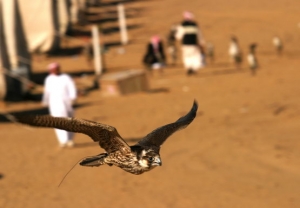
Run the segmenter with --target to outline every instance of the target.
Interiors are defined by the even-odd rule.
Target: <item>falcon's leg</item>
[[[79,163],[82,166],[87,166],[91,167],[98,166],[105,164],[106,164],[104,160],[107,155],[107,153],[103,153],[101,154],[87,158],[83,160]]]

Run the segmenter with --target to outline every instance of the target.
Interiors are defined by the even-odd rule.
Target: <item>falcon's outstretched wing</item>
[[[56,128],[72,132],[76,132],[85,134],[91,137],[95,142],[99,142],[100,147],[106,150],[107,153],[110,153],[119,150],[125,153],[130,152],[130,148],[126,142],[122,138],[114,127],[107,125],[95,122],[82,119],[74,118],[54,117],[47,115],[15,115],[16,121],[25,124],[38,127]]]
[[[186,127],[193,121],[196,116],[197,111],[198,107],[196,100],[195,100],[191,109],[190,112],[173,123],[168,124],[163,126],[156,129],[150,133],[145,137],[138,142],[137,145],[144,146],[155,146],[160,147],[164,142],[167,138],[177,131]]]

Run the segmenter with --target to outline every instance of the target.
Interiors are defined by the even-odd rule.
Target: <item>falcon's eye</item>
[[[153,157],[149,157],[148,159],[151,163],[153,161]]]

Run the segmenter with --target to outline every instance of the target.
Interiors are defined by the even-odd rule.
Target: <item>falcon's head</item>
[[[161,159],[159,154],[157,154],[154,150],[148,149],[150,150],[142,150],[139,156],[139,160],[138,161],[141,166],[145,168],[149,169],[149,170],[162,165]]]

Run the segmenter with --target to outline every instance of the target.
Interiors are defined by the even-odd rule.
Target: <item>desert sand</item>
[[[104,151],[86,135],[76,134],[75,138],[76,146],[70,149],[59,149],[53,129],[27,127],[10,122],[2,116],[0,120],[0,175],[0,207],[6,208],[45,207],[69,208],[86,207],[120,208],[139,207],[179,208],[184,207],[227,208],[284,208],[293,208],[300,207],[300,136],[300,84],[300,30],[299,26],[300,1],[290,0],[264,0],[192,1],[172,0],[148,1],[129,1],[125,4],[128,15],[129,35],[130,43],[125,46],[118,45],[120,34],[114,29],[117,25],[115,7],[110,1],[102,1],[105,6],[91,9],[89,18],[107,18],[100,23],[104,33],[102,39],[105,44],[110,45],[109,50],[104,55],[107,73],[119,70],[134,69],[142,69],[141,59],[147,42],[151,35],[158,34],[165,39],[171,24],[180,22],[182,12],[187,9],[193,12],[204,33],[205,41],[215,44],[216,58],[214,65],[209,64],[195,76],[190,77],[186,76],[180,58],[176,66],[168,66],[162,76],[158,72],[149,77],[151,91],[116,97],[102,97],[100,90],[91,91],[85,96],[80,96],[77,102],[76,117],[92,120],[115,126],[126,141],[131,145],[157,127],[174,121],[189,111],[195,98],[199,102],[198,116],[187,128],[172,135],[162,146],[161,153],[163,165],[151,171],[138,176],[127,173],[116,167],[103,166],[99,168],[89,168],[76,165],[59,188],[57,186],[71,167],[84,157],[100,153]],[[64,71],[76,74],[86,73],[86,76],[73,76],[78,86],[91,76],[93,69],[86,62],[83,55],[73,55],[33,57],[33,73],[45,73],[45,65],[54,60],[61,63]],[[230,64],[228,54],[229,37],[233,34],[238,37],[244,53],[248,51],[248,45],[253,42],[258,43],[257,56],[260,65],[256,76],[252,76],[245,61],[240,71]],[[10,113],[20,112],[45,114],[47,110],[41,106],[39,100],[4,104],[1,110]],[[277,55],[272,44],[273,35],[279,35],[285,44],[282,56]],[[81,35],[77,35],[69,41],[68,47],[78,47],[82,45]]]

